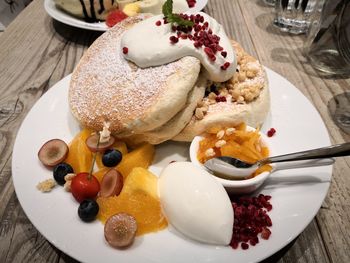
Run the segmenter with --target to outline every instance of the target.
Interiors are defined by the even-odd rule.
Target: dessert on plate
[[[173,13],[172,0],[167,0],[162,7],[163,15],[140,14],[124,19],[97,39],[85,53],[71,76],[68,97],[71,112],[83,129],[68,145],[60,139],[49,140],[40,148],[38,158],[46,166],[53,168],[53,175],[56,182],[70,192],[79,204],[78,215],[86,223],[98,218],[104,225],[105,238],[110,247],[123,248],[132,245],[135,236],[162,230],[170,224],[185,237],[200,242],[215,245],[237,247],[241,241],[255,245],[258,241],[258,234],[265,232],[264,238],[269,239],[271,221],[265,212],[273,207],[268,203],[269,197],[261,196],[242,201],[250,206],[250,220],[261,213],[260,223],[244,221],[243,226],[256,227],[253,232],[242,237],[238,234],[246,230],[237,225],[243,217],[241,203],[232,203],[222,183],[201,167],[190,162],[172,161],[160,172],[159,178],[148,170],[154,158],[156,150],[154,146],[168,140],[190,141],[197,135],[208,132],[212,134],[203,143],[199,153],[210,159],[222,150],[222,154],[233,152],[239,147],[240,156],[260,158],[260,154],[268,155],[268,150],[260,143],[259,130],[251,132],[246,129],[246,123],[252,126],[259,126],[264,120],[269,109],[269,92],[265,70],[256,59],[246,53],[238,43],[228,38],[222,26],[213,18],[204,13],[190,14],[183,13],[179,14]],[[37,186],[42,191],[49,191],[55,185],[47,180]],[[122,0],[127,5],[134,1]],[[244,243],[243,250],[250,246]]]

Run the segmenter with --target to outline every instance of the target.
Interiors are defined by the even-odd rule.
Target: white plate
[[[12,168],[13,180],[17,196],[28,218],[40,232],[54,245],[64,252],[77,259],[84,262],[169,262],[253,262],[261,260],[275,253],[294,239],[309,223],[317,213],[326,195],[331,179],[332,167],[323,167],[293,170],[278,172],[269,178],[259,192],[272,195],[273,209],[270,213],[273,224],[271,237],[268,241],[262,240],[259,244],[244,251],[242,249],[234,250],[229,247],[215,247],[186,240],[166,229],[157,233],[149,234],[137,238],[133,246],[126,250],[116,250],[108,246],[104,240],[102,224],[98,221],[91,223],[83,223],[77,216],[77,204],[70,195],[59,186],[50,193],[44,194],[36,189],[37,183],[52,176],[51,172],[40,164],[36,154],[43,143],[51,138],[60,138],[69,142],[80,129],[70,113],[67,101],[67,93],[70,77],[68,76],[51,88],[33,107],[23,122],[18,132],[12,158]],[[290,83],[279,75],[267,69],[272,97],[271,113],[263,128],[265,132],[270,127],[274,127],[278,132],[268,141],[275,154],[331,145],[327,131],[318,113],[308,100]],[[158,174],[162,168],[172,160],[188,160],[188,144],[167,142],[157,147],[155,161],[150,170]]]
[[[98,22],[90,23],[86,22],[82,19],[80,19],[69,14],[56,7],[56,6],[53,0],[45,0],[44,5],[46,11],[50,16],[56,20],[68,25],[75,27],[89,30],[100,31],[106,31],[109,27],[102,21],[103,22]],[[195,7],[189,9],[190,12],[197,12],[203,9],[206,5],[208,1],[209,0],[197,0]]]

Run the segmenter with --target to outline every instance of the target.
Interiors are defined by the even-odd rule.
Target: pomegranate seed
[[[157,25],[155,26],[160,26],[161,25],[161,21],[159,20],[158,21],[157,20],[155,24]]]
[[[216,102],[226,102],[227,100],[225,96],[218,96],[215,98]]]
[[[271,231],[267,228],[266,227],[264,228],[263,229],[261,233],[261,237],[266,240],[269,239],[270,235],[271,235]]]
[[[194,44],[193,44],[195,48],[200,48],[202,45],[198,42],[194,42]]]
[[[204,51],[208,56],[214,55],[214,54],[212,50],[213,49],[208,48],[210,47],[206,47],[205,46]]]
[[[272,196],[266,196],[261,194],[256,197],[232,197],[232,206],[234,210],[235,217],[230,245],[233,249],[237,249],[240,243],[241,248],[245,250],[249,249],[249,245],[254,246],[259,242],[259,233],[262,239],[269,239],[271,232],[268,227],[272,224],[271,220],[266,211],[267,207],[272,206],[269,202]]]
[[[187,35],[185,34],[183,34],[179,37],[181,37],[181,39],[187,39]]]
[[[230,65],[230,63],[229,62],[225,62],[221,67],[222,70],[226,70]]]
[[[250,246],[246,243],[241,243],[241,247],[243,250],[247,250],[249,247]]]
[[[267,136],[270,137],[272,137],[276,132],[277,131],[273,128],[272,128],[267,132]]]
[[[237,249],[239,244],[239,242],[232,240],[234,241],[231,241],[230,245],[233,249]]]
[[[178,42],[178,38],[175,36],[171,36],[169,39],[172,44],[174,44]]]
[[[123,47],[122,50],[123,54],[127,54],[128,52],[128,48],[127,47]]]

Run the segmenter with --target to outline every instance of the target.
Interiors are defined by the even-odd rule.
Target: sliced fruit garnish
[[[45,165],[47,166],[52,167],[64,161],[68,154],[69,149],[67,144],[63,141],[59,139],[53,139],[48,141],[40,148],[40,149],[38,153],[38,157],[41,162]]]
[[[101,184],[100,196],[103,197],[118,196],[120,193],[123,187],[123,177],[119,172],[114,169],[111,169],[104,175]]]
[[[69,164],[73,167],[74,173],[78,174],[78,173],[90,171],[92,163],[93,158],[93,154],[87,146],[86,143],[87,138],[91,135],[92,131],[87,129],[83,129],[80,133],[77,134],[69,144],[69,152],[67,157],[64,161]]]
[[[112,136],[110,136],[109,140],[106,142],[100,142],[98,143],[100,136],[96,133],[91,135],[86,139],[86,144],[89,149],[93,152],[102,152],[106,150],[111,147],[114,143],[115,142],[115,138]]]
[[[155,153],[155,149],[153,145],[149,144],[145,144],[141,146],[140,146],[129,153],[123,156],[122,160],[118,165],[116,168],[123,176],[125,180],[129,174],[132,170],[133,168],[138,167],[148,168],[152,163]]]
[[[137,225],[136,221],[134,217],[126,213],[119,213],[110,217],[107,221],[104,228],[104,233],[106,241],[113,247],[118,248],[125,247],[131,245],[134,240],[136,233],[137,229]]]
[[[111,12],[110,12],[107,17],[106,19],[106,23],[108,27],[112,27],[116,24],[125,19],[128,17],[123,11],[119,10],[115,10]]]

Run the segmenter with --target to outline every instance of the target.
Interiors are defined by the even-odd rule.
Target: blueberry
[[[109,167],[113,167],[117,165],[121,162],[122,158],[122,153],[119,151],[115,149],[109,149],[105,151],[102,157],[102,162],[104,166]]]
[[[74,171],[72,167],[68,164],[66,163],[60,163],[55,166],[53,170],[53,174],[54,178],[58,184],[63,185],[64,185],[66,181],[65,181],[64,177],[69,173],[74,173]]]
[[[84,199],[80,204],[78,210],[78,214],[81,220],[85,222],[89,222],[93,221],[96,217],[99,211],[99,206],[98,204],[95,200],[91,199]]]

